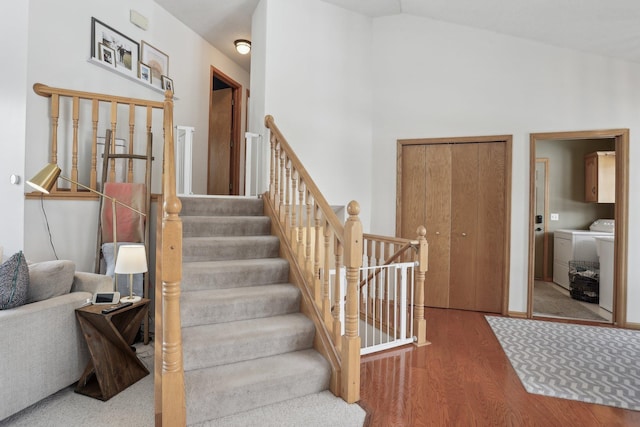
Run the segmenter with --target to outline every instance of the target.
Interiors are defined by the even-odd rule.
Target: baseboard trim
[[[509,310],[508,315],[509,317],[526,319],[527,318],[527,314],[526,312],[510,311]]]
[[[627,329],[640,330],[640,323],[626,322],[625,327]]]

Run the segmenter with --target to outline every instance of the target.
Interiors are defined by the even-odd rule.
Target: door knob
[[[467,235],[467,233],[463,232],[462,235],[464,237],[468,236]]]
[[[441,232],[437,231],[436,230],[435,235],[440,235],[440,233]]]

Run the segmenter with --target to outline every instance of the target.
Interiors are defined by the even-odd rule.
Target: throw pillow
[[[29,284],[27,302],[29,303],[48,299],[69,293],[72,286],[76,267],[74,261],[64,260],[54,260],[30,264],[29,267]]]
[[[27,299],[27,294],[29,282],[29,269],[22,251],[20,251],[12,256],[5,262],[0,265],[0,310],[8,309],[20,306],[26,303]]]

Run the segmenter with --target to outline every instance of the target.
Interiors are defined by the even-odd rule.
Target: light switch
[[[550,220],[553,221],[558,221],[559,219],[559,214],[557,213],[551,213],[550,216]]]

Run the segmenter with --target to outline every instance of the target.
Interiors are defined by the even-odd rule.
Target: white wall
[[[79,0],[32,0],[30,4],[28,26],[28,66],[26,76],[27,126],[25,175],[32,176],[48,161],[50,138],[48,115],[48,100],[35,94],[31,88],[34,83],[40,82],[51,86],[156,100],[163,100],[163,94],[88,62],[91,43],[91,16],[96,18],[137,42],[146,41],[169,56],[169,75],[174,80],[176,100],[174,110],[174,124],[195,127],[194,142],[194,178],[194,192],[206,192],[206,165],[207,153],[210,65],[214,66],[247,88],[249,83],[249,74],[151,0],[117,0],[106,2]],[[68,202],[44,201],[58,254],[62,258],[73,259],[81,269],[92,269],[95,240],[95,225],[97,221],[96,202]],[[24,245],[26,256],[34,261],[53,258],[47,236],[39,226],[27,229]],[[154,180],[152,191],[159,193],[162,155],[161,119],[154,118],[154,157]],[[29,222],[43,223],[43,217],[38,200],[25,202],[25,216]],[[128,22],[130,9],[134,9],[149,18],[149,29],[145,31]],[[128,128],[121,126],[117,136],[128,139]],[[62,164],[63,174],[68,175],[68,170]]]
[[[640,179],[640,152],[634,148],[634,135],[640,133],[640,64],[634,64],[549,46],[498,34],[406,15],[397,15],[373,20],[374,109],[373,114],[373,204],[372,231],[379,234],[393,234],[395,229],[396,139],[409,138],[513,134],[511,243],[509,311],[526,311],[529,177],[529,133],[614,128],[630,128],[630,187],[628,265],[628,322],[640,322],[640,310],[635,306],[640,297],[640,266],[636,261],[640,252],[640,243],[634,237],[640,234],[640,225],[634,220],[640,213],[640,189],[632,184]]]
[[[252,65],[253,74],[264,68],[264,113],[273,115],[278,126],[330,204],[345,205],[354,198],[361,204],[361,218],[367,231],[371,212],[371,89],[371,19],[317,0],[262,0],[254,17],[254,26],[257,19],[265,19],[266,29],[260,25],[252,34],[257,54],[262,47],[269,56],[259,55],[264,64],[254,67],[258,58],[254,55]],[[252,102],[258,103],[258,89],[253,87]]]
[[[14,185],[10,183],[10,177],[13,173],[24,180],[24,147],[26,111],[26,99],[25,92],[27,84],[27,50],[28,34],[27,29],[29,1],[1,2],[0,7],[0,38],[5,41],[3,45],[3,61],[0,84],[0,126],[3,130],[3,136],[0,140],[0,197],[2,201],[2,208],[0,212],[0,244],[4,249],[4,256],[7,257],[23,248],[24,218],[24,211],[22,185]]]

